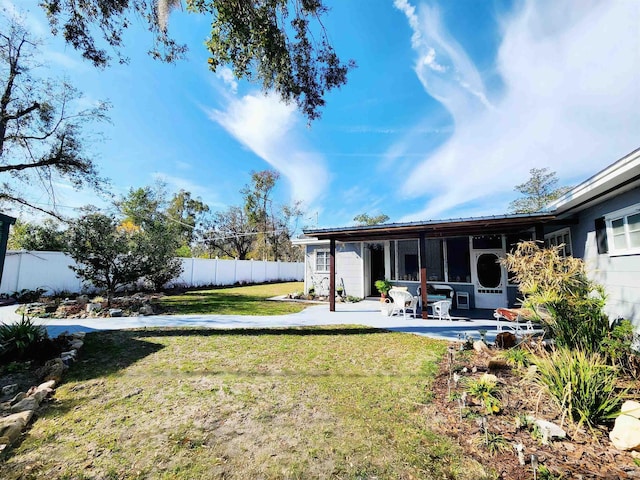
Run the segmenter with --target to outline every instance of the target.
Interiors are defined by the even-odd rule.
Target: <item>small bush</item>
[[[640,356],[633,348],[638,342],[638,334],[635,333],[633,324],[628,320],[623,320],[614,325],[607,337],[602,341],[601,350],[612,365],[620,367],[624,373],[636,378],[640,377]]]
[[[538,375],[537,380],[539,384],[546,388],[557,403],[566,413],[571,421],[592,428],[609,420],[619,409],[623,395],[627,392],[620,392],[616,390],[617,375],[614,368],[606,364],[604,358],[598,354],[592,354],[579,350],[571,350],[564,348],[560,348],[537,359]]]
[[[495,382],[483,378],[467,382],[467,392],[477,400],[482,402],[486,409],[487,413],[492,414],[499,413],[501,409],[501,405],[498,396],[498,388]]]
[[[514,367],[523,368],[528,367],[531,363],[531,354],[526,350],[520,347],[514,347],[505,351],[501,354],[508,364]]]
[[[28,289],[23,289],[19,291],[16,291],[10,294],[9,297],[14,298],[19,304],[32,303],[38,301],[42,295],[47,291],[41,288],[38,288],[34,290]]]
[[[30,317],[23,315],[19,322],[12,324],[0,324],[0,345],[2,354],[16,352],[19,358],[23,355],[31,346],[48,338],[47,332],[45,328],[39,325],[34,324]]]

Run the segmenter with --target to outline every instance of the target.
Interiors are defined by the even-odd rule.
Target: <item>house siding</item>
[[[579,213],[579,223],[571,227],[573,253],[575,257],[583,258],[586,264],[591,279],[604,286],[607,294],[607,303],[605,310],[611,319],[621,317],[631,320],[636,327],[640,327],[640,255],[628,255],[612,256],[608,254],[599,254],[597,248],[594,220],[610,213],[635,204],[640,203],[640,188],[635,188],[583,211]]]
[[[336,246],[336,288],[344,286],[345,294],[352,296],[363,297],[363,273],[362,250],[361,243],[338,243]],[[320,245],[307,245],[305,255],[305,293],[313,286],[318,291],[318,285],[325,279],[324,283],[328,286],[329,272],[316,272],[315,267],[316,251],[326,251],[330,248],[328,244]]]
[[[336,267],[337,271],[336,278],[336,286],[344,285],[345,295],[360,297],[364,297],[363,286],[363,271],[362,244],[359,242],[355,243],[338,243],[336,247]]]

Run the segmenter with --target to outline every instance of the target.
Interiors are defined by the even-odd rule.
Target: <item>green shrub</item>
[[[28,289],[24,289],[11,293],[8,297],[14,298],[19,304],[32,303],[38,301],[42,295],[47,291],[41,288],[38,288],[34,290]],[[7,295],[2,295],[2,297],[7,297]]]
[[[30,346],[43,340],[48,337],[46,329],[43,326],[34,324],[30,317],[23,315],[19,322],[12,324],[0,324],[0,344],[3,353],[8,352],[17,351],[18,355],[22,355]]]
[[[501,355],[506,361],[511,366],[520,368],[524,368],[528,367],[531,363],[531,354],[526,350],[518,346],[505,350]]]
[[[584,350],[590,352],[598,352],[602,341],[609,334],[609,321],[603,311],[606,301],[603,287],[588,279],[584,262],[580,259],[562,256],[560,252],[561,247],[541,248],[534,242],[520,242],[513,253],[507,255],[503,263],[513,275],[513,281],[518,284],[520,292],[524,295],[523,306],[532,309],[542,321],[546,323],[557,345]]]
[[[466,386],[468,394],[469,394],[478,400],[482,402],[486,409],[487,413],[492,414],[500,412],[501,406],[498,396],[498,388],[496,383],[485,378],[481,378],[477,380],[468,381]]]
[[[560,348],[536,360],[538,371],[537,381],[546,388],[552,397],[565,412],[570,420],[580,425],[585,425],[591,428],[608,420],[617,412],[622,401],[622,396],[627,392],[620,392],[616,390],[617,373],[615,369],[607,364],[602,356],[598,354],[588,353],[581,350],[570,350],[566,348]]]
[[[638,334],[635,332],[633,324],[627,320],[622,320],[613,327],[601,344],[601,350],[612,365],[620,367],[624,373],[632,376],[637,379],[640,375],[640,357],[632,346],[638,342]]]

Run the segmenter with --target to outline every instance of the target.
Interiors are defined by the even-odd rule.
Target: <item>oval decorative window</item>
[[[501,283],[502,269],[499,263],[499,260],[497,255],[490,253],[484,253],[478,257],[476,267],[478,280],[481,285],[486,288],[497,288]]]

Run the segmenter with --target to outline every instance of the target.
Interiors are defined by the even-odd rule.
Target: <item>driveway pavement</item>
[[[486,319],[456,316],[455,312],[468,314],[468,311],[453,312],[453,321],[428,320],[381,315],[378,301],[365,300],[355,304],[337,304],[335,312],[329,312],[328,304],[312,305],[298,313],[274,316],[206,315],[159,315],[131,317],[79,319],[33,319],[38,323],[46,326],[50,336],[56,336],[63,332],[72,332],[152,327],[191,327],[214,328],[260,328],[335,325],[360,325],[422,335],[434,338],[454,341],[469,335],[479,339],[479,330],[487,330],[486,341],[493,342],[496,334],[496,320],[492,319],[491,311],[475,311],[475,316],[486,317]],[[0,307],[0,323],[13,323],[21,318],[15,312],[16,306]]]

